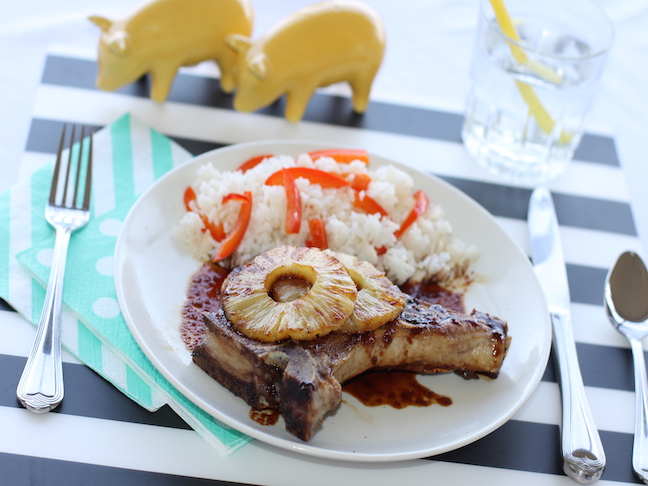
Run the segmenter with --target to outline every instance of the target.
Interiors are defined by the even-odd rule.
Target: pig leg
[[[352,102],[354,111],[358,113],[364,113],[368,105],[370,92],[374,78],[377,72],[377,69],[357,75],[348,81],[350,85],[353,93]]]
[[[310,99],[315,90],[315,87],[299,88],[294,88],[286,93],[286,106],[284,115],[287,120],[291,122],[298,122],[303,116]]]
[[[227,52],[221,55],[220,57],[215,60],[219,67],[221,75],[220,76],[220,85],[221,89],[224,93],[229,94],[233,92],[235,87],[234,67],[236,64],[236,54]]]
[[[178,68],[170,68],[167,67],[163,68],[155,68],[150,71],[151,79],[151,87],[150,96],[152,100],[158,103],[164,102],[168,96],[175,76]]]

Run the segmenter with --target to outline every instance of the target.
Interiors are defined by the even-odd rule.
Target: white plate
[[[345,392],[340,408],[326,418],[322,427],[307,444],[286,432],[282,419],[275,426],[261,426],[249,418],[249,406],[221,386],[193,363],[179,336],[180,312],[190,278],[200,266],[171,236],[184,212],[182,196],[185,188],[195,180],[197,169],[208,161],[223,170],[231,170],[250,157],[264,153],[296,155],[325,146],[312,142],[275,141],[234,145],[204,154],[166,174],[141,196],[124,222],[115,252],[115,280],[118,298],[126,321],[137,342],[156,368],[191,401],[222,422],[257,439],[273,445],[309,455],[352,461],[377,461],[402,460],[430,456],[458,448],[485,436],[509,420],[528,399],[541,379],[548,359],[551,341],[549,318],[545,301],[527,257],[500,227],[491,215],[471,199],[445,182],[376,156],[371,157],[372,168],[389,162],[412,174],[417,185],[427,193],[431,200],[443,206],[457,236],[468,244],[475,244],[481,253],[473,269],[486,278],[471,286],[465,297],[466,309],[476,308],[508,320],[512,344],[497,380],[465,380],[454,374],[418,377],[422,384],[452,399],[452,406],[409,407],[399,410],[388,407],[365,407]]]

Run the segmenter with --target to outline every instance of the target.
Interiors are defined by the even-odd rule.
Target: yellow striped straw
[[[516,80],[516,85],[523,99],[527,104],[531,113],[535,118],[541,129],[547,133],[551,133],[554,127],[555,123],[552,117],[543,105],[532,86]],[[509,43],[512,54],[518,63],[526,66],[544,79],[554,84],[558,85],[562,84],[562,79],[557,73],[547,66],[537,61],[529,61],[528,57],[524,51],[515,43]],[[520,38],[513,22],[507,10],[503,0],[489,0],[494,11],[499,27],[505,35],[517,43],[520,43]],[[563,132],[561,135],[561,142],[567,142],[572,136]]]

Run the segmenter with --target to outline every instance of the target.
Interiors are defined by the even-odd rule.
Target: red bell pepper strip
[[[190,205],[190,203],[196,201],[197,196],[196,196],[195,192],[191,186],[188,186],[185,191],[184,194],[183,198],[185,207],[187,212],[193,211]]]
[[[369,196],[365,194],[361,199],[360,193],[356,191],[353,203],[354,206],[361,209],[365,211],[369,214],[373,214],[378,213],[382,216],[388,216],[387,212],[379,203]]]
[[[367,151],[362,149],[325,149],[309,152],[309,154],[313,161],[323,157],[332,157],[336,162],[343,163],[350,163],[355,160],[359,160],[368,165],[369,163],[369,157]]]
[[[196,211],[203,223],[204,228],[201,231],[209,231],[213,239],[219,242],[226,237],[222,224],[216,224],[211,222],[206,215]],[[184,202],[187,212],[193,211],[190,203],[196,201],[197,197],[193,189],[190,185],[185,191],[184,196]]]
[[[204,232],[205,230],[209,231],[213,239],[218,242],[221,242],[226,236],[222,223],[215,224],[210,221],[206,215],[198,213],[205,227]]]
[[[339,175],[326,172],[321,170],[303,167],[292,167],[290,168],[282,169],[269,176],[265,183],[267,185],[283,185],[284,179],[283,170],[287,171],[296,179],[301,177],[307,179],[313,184],[318,184],[324,188],[337,188],[347,186],[349,186],[349,182]]]
[[[272,154],[266,154],[262,155],[256,156],[249,159],[239,166],[237,169],[244,173],[249,170],[256,166],[260,163],[266,158],[272,157]]]
[[[400,227],[395,233],[396,238],[399,238],[416,220],[419,216],[425,212],[429,204],[429,200],[423,191],[419,189],[414,195],[415,203],[413,208],[405,220]]]
[[[228,202],[233,200],[242,202],[246,202],[248,198],[247,196],[247,192],[243,194],[234,193],[230,193],[222,197],[222,204],[224,204]]]
[[[319,248],[323,250],[328,248],[328,245],[324,221],[321,219],[310,219],[308,222],[311,235],[310,239],[306,240],[306,246],[311,247],[315,247]]]
[[[287,204],[286,223],[285,228],[287,234],[299,234],[302,215],[301,193],[295,182],[294,176],[287,170],[283,168],[284,184],[286,194]]]
[[[238,200],[242,201],[238,217],[231,231],[222,241],[212,261],[217,262],[226,258],[234,252],[241,242],[245,234],[251,218],[252,208],[252,193],[247,191],[243,195],[239,194],[229,194],[223,197],[223,203],[232,200]]]
[[[343,174],[345,178],[350,179],[350,184],[353,189],[360,191],[367,190],[371,181],[371,175],[364,173],[346,173],[348,174]]]

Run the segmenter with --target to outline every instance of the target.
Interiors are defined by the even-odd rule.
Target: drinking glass
[[[563,173],[582,137],[584,122],[597,88],[614,34],[611,22],[602,10],[590,0],[506,0],[480,0],[479,20],[470,71],[471,85],[467,98],[462,137],[466,149],[480,165],[508,180],[537,185]]]

